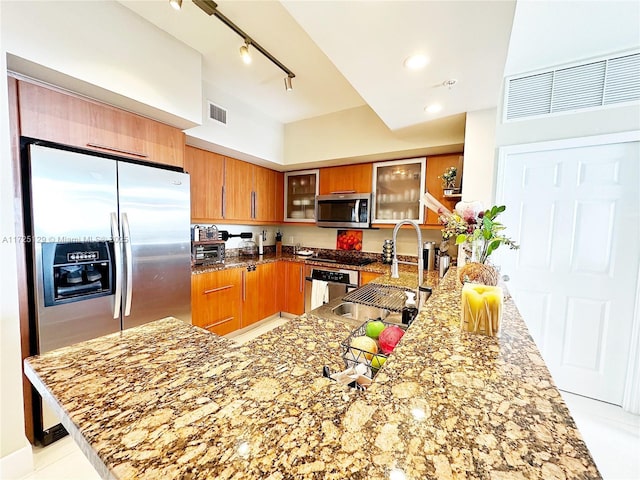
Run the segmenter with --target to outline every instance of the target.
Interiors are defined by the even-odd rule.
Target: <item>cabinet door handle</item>
[[[243,269],[242,274],[242,298],[243,302],[246,301],[246,273]]]
[[[300,265],[299,272],[300,272],[299,287],[299,292],[302,293],[303,291],[303,267],[304,266]]]
[[[213,323],[206,326],[203,328],[207,328],[206,329],[220,325],[224,323],[226,323],[234,319],[234,317],[232,316],[227,318],[226,318]]]
[[[224,286],[206,290],[203,293],[204,295],[224,290],[232,288],[235,285],[229,284],[231,285],[226,285]]]
[[[221,214],[222,218],[225,218],[226,214],[226,190],[224,184],[222,187],[222,202],[221,209],[222,213]]]
[[[148,155],[143,153],[135,152],[108,146],[92,143],[85,144],[89,147],[96,148],[113,152],[115,152],[142,158],[148,158]]]
[[[251,193],[251,218],[254,219],[256,218],[256,193],[257,192],[253,191]]]

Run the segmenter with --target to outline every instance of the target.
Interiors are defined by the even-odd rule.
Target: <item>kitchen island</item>
[[[103,478],[149,478],[284,479],[288,478],[367,479],[483,478],[490,479],[601,478],[598,471],[512,300],[506,300],[501,338],[460,333],[458,326],[460,287],[453,269],[442,281],[366,393],[343,386],[320,376],[324,363],[340,368],[340,343],[354,325],[307,314],[242,346],[171,318],[24,360],[27,376],[64,419],[65,425]]]

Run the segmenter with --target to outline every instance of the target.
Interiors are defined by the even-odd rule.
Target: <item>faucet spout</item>
[[[421,260],[422,238],[421,232],[419,226],[413,221],[406,219],[396,224],[393,231],[393,256],[391,268],[391,278],[399,278],[398,264],[400,263],[397,257],[397,234],[401,226],[406,224],[408,225],[412,225],[416,231],[417,235],[417,255],[418,277],[418,287],[423,283],[423,263]],[[411,262],[401,262],[404,263],[414,264]]]

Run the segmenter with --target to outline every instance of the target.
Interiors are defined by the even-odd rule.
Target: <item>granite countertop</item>
[[[458,326],[460,287],[453,270],[442,280],[366,393],[342,386],[321,376],[322,364],[341,369],[339,343],[354,325],[305,314],[243,346],[170,318],[24,360],[26,375],[64,419],[64,423],[103,478],[284,479],[454,479],[593,479],[601,477],[558,391],[511,298],[506,300],[501,338],[460,333]]]

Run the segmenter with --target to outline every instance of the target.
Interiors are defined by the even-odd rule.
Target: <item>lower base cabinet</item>
[[[301,262],[283,262],[285,265],[285,300],[284,311],[296,315],[302,315],[304,312],[304,285],[305,281],[304,276],[304,272],[305,264]]]
[[[224,335],[236,330],[241,327],[242,269],[235,268],[192,275],[192,323],[219,335]]]

